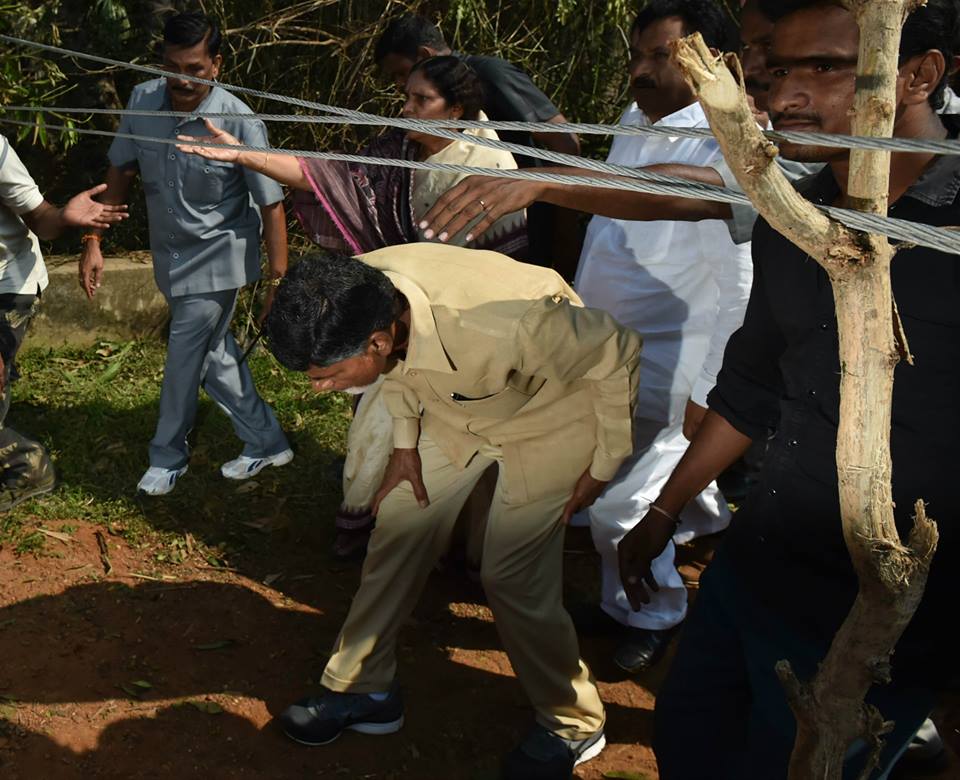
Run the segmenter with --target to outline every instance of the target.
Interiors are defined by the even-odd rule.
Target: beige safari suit
[[[481,578],[507,654],[543,725],[567,738],[581,739],[603,727],[603,707],[589,671],[580,659],[574,627],[562,604],[562,552],[564,528],[558,520],[578,478],[588,467],[595,478],[609,481],[632,449],[632,406],[637,386],[640,337],[600,311],[583,308],[578,296],[554,271],[516,262],[496,253],[424,243],[379,249],[358,258],[385,273],[410,302],[411,330],[406,358],[387,373],[382,391],[394,422],[394,446],[419,449],[430,506],[420,509],[407,482],[394,489],[382,503],[356,595],[323,677],[323,684],[334,691],[373,692],[388,690],[396,672],[395,647],[398,630],[408,617],[436,560],[446,549],[458,513],[483,471],[496,459],[501,463],[483,546]]]

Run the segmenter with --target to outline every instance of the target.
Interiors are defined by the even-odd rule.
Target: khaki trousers
[[[602,728],[605,714],[592,675],[580,657],[573,623],[562,604],[562,562],[564,527],[558,520],[573,484],[546,498],[524,504],[510,504],[502,476],[497,481],[483,544],[481,577],[504,648],[541,724],[567,739],[582,739]],[[428,437],[422,435],[419,447],[425,486],[430,500],[429,508],[419,509],[408,483],[401,484],[382,503],[362,572],[361,582],[323,675],[323,685],[332,690],[366,693],[388,691],[396,673],[395,651],[398,632],[411,613],[435,563],[447,549],[458,513],[478,480],[494,460],[478,453],[464,469],[457,469]]]

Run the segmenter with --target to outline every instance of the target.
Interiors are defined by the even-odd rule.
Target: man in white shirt
[[[9,383],[16,378],[14,359],[48,280],[37,237],[49,240],[57,237],[65,227],[104,228],[126,216],[126,206],[106,206],[91,199],[105,188],[104,184],[75,196],[61,210],[46,201],[20,159],[5,137],[0,134],[0,512],[7,511],[28,498],[51,491],[55,484],[55,474],[48,454],[42,446],[3,424],[11,401]]]
[[[589,225],[575,286],[587,306],[603,309],[644,337],[636,412],[634,453],[589,512],[593,538],[602,560],[602,616],[594,615],[593,625],[614,622],[624,638],[613,659],[621,667],[633,673],[651,665],[662,656],[672,631],[686,615],[686,590],[674,564],[673,544],[653,563],[662,587],[639,613],[632,610],[619,578],[616,543],[649,512],[654,498],[686,449],[685,424],[690,434],[706,411],[706,395],[714,384],[728,336],[741,324],[752,280],[749,243],[734,245],[724,221],[629,221],[596,216]],[[620,123],[705,128],[709,125],[688,84],[670,58],[670,41],[698,31],[712,48],[729,49],[729,27],[722,10],[708,0],[652,0],[639,15],[632,28],[630,74],[635,103],[623,115]],[[661,164],[708,166],[723,157],[715,140],[652,136],[634,137],[618,136],[607,161],[634,167]],[[725,528],[731,516],[715,483],[684,509],[674,540],[680,542]]]

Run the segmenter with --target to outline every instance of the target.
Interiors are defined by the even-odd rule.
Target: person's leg
[[[501,639],[518,678],[533,706],[540,724],[563,739],[584,740],[603,728],[604,714],[598,691],[589,670],[580,658],[577,639],[571,618],[562,604],[563,577],[562,562],[564,527],[558,520],[569,495],[564,493],[525,504],[510,504],[505,494],[502,467],[490,512],[482,556],[481,577]]]
[[[749,775],[737,775],[746,748],[751,699],[747,666],[741,640],[734,615],[737,609],[726,561],[719,555],[702,575],[696,601],[681,633],[678,647],[667,676],[656,698],[653,746],[662,780],[690,780],[694,778],[714,778],[718,780],[741,780]]]
[[[276,455],[289,449],[289,443],[272,410],[258,394],[250,370],[230,329],[238,291],[228,290],[208,294],[207,298],[220,308],[221,314],[212,336],[201,374],[202,387],[229,417],[239,438],[244,442],[243,455],[255,459]]]
[[[196,415],[199,388],[206,359],[224,315],[222,303],[208,294],[199,294],[167,298],[170,311],[169,339],[160,396],[159,413],[155,434],[149,446],[149,460],[152,467],[174,470],[184,467],[188,460],[187,435],[193,424]]]
[[[382,502],[361,575],[360,585],[323,674],[322,683],[330,691],[355,693],[379,693],[389,690],[396,673],[395,645],[398,631],[410,614],[434,565],[447,546],[457,514],[490,460],[478,455],[462,470],[453,465],[428,437],[421,435],[419,446],[424,482],[430,502],[428,508],[420,509],[409,484],[405,482],[393,490]]]
[[[601,608],[622,625],[648,630],[661,631],[677,626],[685,617],[687,600],[685,586],[674,565],[674,547],[672,542],[653,563],[653,570],[661,590],[650,593],[651,601],[640,613],[632,610],[620,580],[617,547],[620,541],[644,516],[682,454],[672,444],[675,438],[676,426],[671,427],[657,421],[637,419],[635,423],[634,454],[623,466],[604,492],[589,509],[593,541],[601,559]]]
[[[3,358],[4,385],[0,398],[0,511],[6,511],[31,497],[52,491],[56,484],[56,475],[48,453],[42,445],[5,425],[12,394],[12,384],[16,377],[15,359],[25,337],[28,326],[36,311],[39,300],[38,295],[0,294],[0,354]]]
[[[38,295],[2,294],[0,298],[0,355],[3,359],[4,369],[4,385],[0,398],[0,427],[4,423],[11,401],[11,385],[17,376],[15,363],[16,357],[24,339],[30,322],[35,314],[39,301]]]

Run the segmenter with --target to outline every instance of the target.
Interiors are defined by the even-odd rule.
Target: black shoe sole
[[[404,719],[402,715],[396,720],[384,723],[359,723],[346,726],[339,732],[329,739],[324,741],[309,741],[295,736],[284,730],[284,734],[293,741],[306,746],[315,747],[327,745],[335,741],[343,732],[348,730],[367,735],[389,735],[397,732],[404,726]]]
[[[53,492],[57,487],[57,481],[55,480],[47,486],[36,486],[17,496],[8,503],[0,504],[0,513],[9,511],[28,500],[43,495]]]

